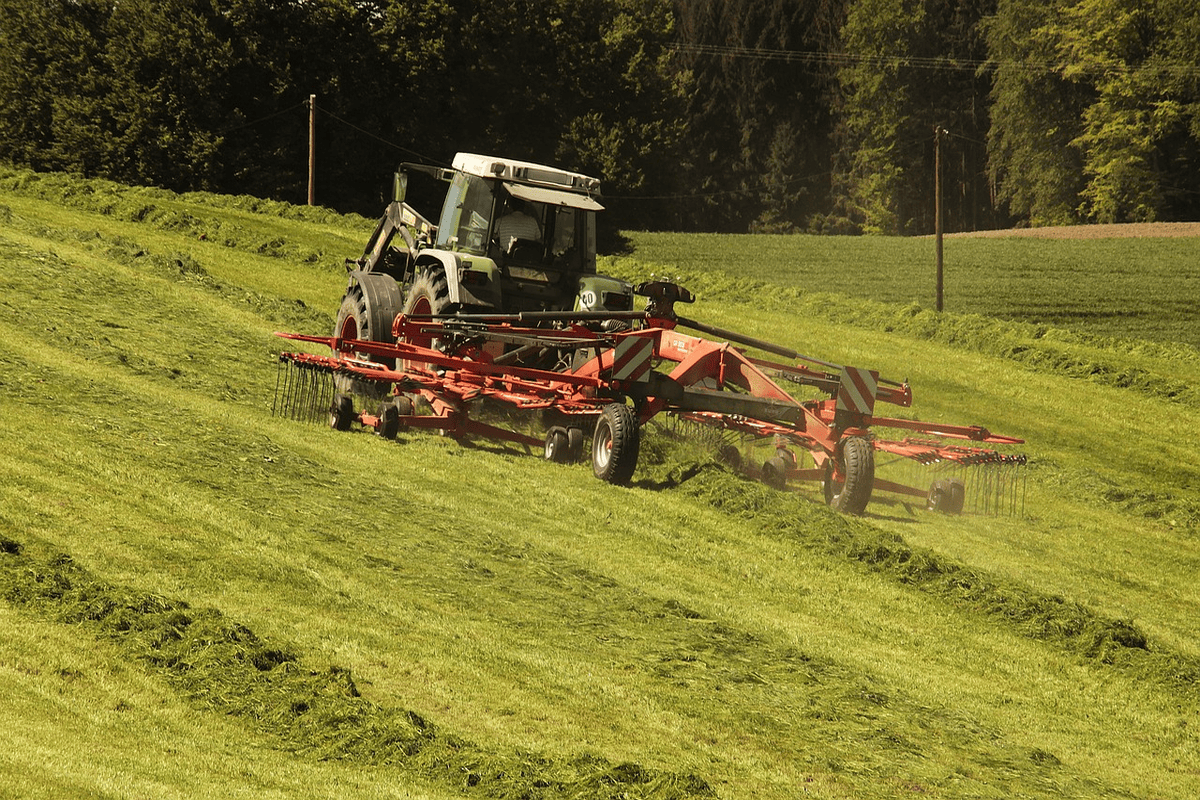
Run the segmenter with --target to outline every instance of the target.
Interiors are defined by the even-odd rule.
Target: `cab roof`
[[[600,181],[596,178],[554,167],[511,159],[468,153],[457,153],[452,164],[454,169],[468,174],[490,179],[501,179],[507,182],[526,184],[582,194],[590,196],[599,193]]]

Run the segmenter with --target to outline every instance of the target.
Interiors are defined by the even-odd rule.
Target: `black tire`
[[[874,482],[874,449],[868,439],[858,436],[844,438],[840,443],[835,456],[838,460],[845,478],[844,482],[836,482],[833,478],[833,462],[827,462],[824,492],[827,504],[844,513],[858,515],[864,512],[870,500]]]
[[[731,444],[725,444],[720,447],[717,455],[718,461],[736,470],[741,467],[742,457],[740,452],[737,447]]]
[[[413,416],[415,413],[415,405],[413,399],[406,395],[396,395],[393,401],[397,409],[399,415],[404,416]],[[402,430],[407,426],[401,425]]]
[[[367,273],[356,273],[345,293],[337,315],[333,335],[340,338],[390,343],[395,341],[392,332],[392,323],[400,309],[401,298],[398,286],[390,276]],[[381,399],[386,387],[381,383],[359,380],[340,373],[334,378],[337,392],[358,394],[371,399]],[[396,363],[391,359],[367,356],[371,360],[393,369]]]
[[[546,460],[555,463],[568,463],[570,459],[570,445],[567,430],[561,427],[552,427],[546,433],[544,455]]]
[[[334,331],[334,336],[344,339],[369,339],[370,322],[367,313],[365,300],[359,287],[355,286],[348,290],[343,299],[337,315]]]
[[[330,412],[330,427],[339,431],[348,431],[356,416],[354,410],[353,399],[350,394],[340,393],[334,397]]]
[[[395,439],[398,433],[400,426],[399,418],[400,414],[399,410],[395,404],[391,403],[386,403],[381,406],[379,417],[379,425],[376,432],[380,436],[389,440]]]
[[[391,276],[366,273],[356,273],[345,294],[337,315],[333,335],[345,339],[393,343],[392,324],[401,306],[401,298],[398,285]]]
[[[640,445],[640,429],[632,410],[627,405],[614,403],[606,406],[598,419],[593,439],[592,456],[594,474],[602,480],[615,485],[625,485],[630,481],[636,468]]]
[[[403,306],[403,312],[406,316],[413,315],[445,314],[451,307],[447,280],[444,269],[438,266],[425,269],[418,274],[409,288]],[[411,338],[406,341],[410,344],[431,348],[436,346],[436,341],[431,338]]]
[[[782,490],[786,488],[786,481],[787,465],[784,459],[780,456],[776,455],[766,461],[763,465],[761,475],[762,482],[773,489]]]
[[[937,512],[949,514],[961,514],[964,506],[965,498],[965,486],[962,480],[955,478],[950,479],[940,479],[933,482],[930,489],[927,500],[927,510]]]
[[[584,443],[584,433],[582,429],[577,427],[568,427],[566,431],[568,439],[568,445],[567,452],[569,462],[573,463],[579,461],[583,453]]]

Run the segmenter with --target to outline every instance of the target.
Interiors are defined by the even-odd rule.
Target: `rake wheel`
[[[555,463],[568,463],[570,459],[570,445],[567,430],[561,427],[553,427],[547,431],[544,452],[545,460]]]
[[[623,404],[614,403],[605,406],[598,420],[593,440],[592,455],[594,475],[610,484],[623,485],[629,482],[636,468],[640,445],[640,430],[635,416],[630,408]]]
[[[781,456],[776,455],[766,461],[763,465],[761,473],[761,479],[764,484],[777,490],[783,490],[786,486],[786,478],[787,466],[785,461]]]
[[[395,439],[398,434],[400,427],[400,409],[394,403],[385,403],[381,408],[379,416],[379,425],[377,429],[378,435],[386,439],[391,440]]]
[[[874,450],[869,440],[860,436],[851,436],[842,440],[835,455],[843,480],[839,481],[834,478],[835,472],[833,460],[827,462],[824,483],[824,493],[827,504],[841,512],[858,515],[863,513],[870,499],[874,485]]]
[[[965,486],[962,480],[955,478],[949,479],[940,479],[933,482],[929,491],[927,502],[927,510],[949,514],[960,514],[963,510],[965,499]]]
[[[339,431],[348,431],[355,417],[353,399],[349,394],[342,393],[335,395],[330,412],[330,427]]]

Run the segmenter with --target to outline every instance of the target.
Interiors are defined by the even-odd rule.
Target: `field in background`
[[[341,259],[358,254],[371,222],[253,200],[139,190],[67,178],[0,171],[0,469],[0,797],[906,797],[1194,797],[1200,789],[1196,532],[1200,531],[1200,357],[1193,346],[1125,334],[1121,342],[1036,321],[929,312],[902,296],[861,297],[846,271],[885,263],[880,288],[924,268],[921,240],[736,239],[743,257],[731,262],[715,238],[680,237],[670,249],[631,233],[638,250],[603,267],[631,278],[680,273],[701,298],[687,315],[912,382],[916,414],[1027,437],[1031,461],[1024,515],[947,517],[879,502],[860,520],[829,513],[811,490],[777,493],[728,472],[702,451],[651,438],[632,488],[620,489],[513,448],[410,434],[395,442],[272,418],[279,329],[326,333],[344,285]],[[840,281],[816,288],[789,246],[801,244]],[[1097,243],[1070,256],[1116,269],[1130,256]],[[979,242],[981,263],[1018,262],[1007,241]],[[1162,292],[1184,292],[1189,278],[1161,268]]]
[[[1007,238],[956,236],[944,241],[944,310],[1067,328],[1079,333],[1200,345],[1200,238],[1173,235],[1158,237],[1067,238],[1055,239],[1018,235]],[[716,270],[735,277],[797,288],[806,292],[826,292],[898,305],[916,304],[932,310],[936,299],[936,256],[933,238],[698,235],[637,232],[626,234],[639,259],[677,270]]]

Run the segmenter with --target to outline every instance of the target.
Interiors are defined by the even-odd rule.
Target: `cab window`
[[[439,225],[437,245],[444,248],[482,254],[486,252],[487,236],[493,201],[491,190],[487,182],[478,177],[459,173],[453,179],[447,195]]]

